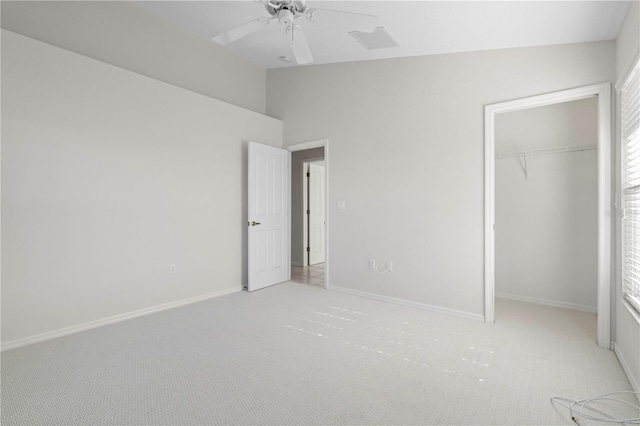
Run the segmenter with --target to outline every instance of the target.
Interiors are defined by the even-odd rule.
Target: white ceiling
[[[329,17],[325,15],[312,23],[303,18],[295,21],[302,27],[314,58],[313,64],[333,63],[388,58],[520,47],[612,40],[616,38],[629,5],[629,1],[365,1],[337,1],[307,0],[307,8],[318,7],[377,15],[381,26],[385,27],[401,46],[370,51],[365,49],[347,33],[358,29],[358,20],[349,15],[335,14]],[[261,2],[249,0],[229,1],[137,1],[137,5],[152,12],[200,37],[207,39],[261,16],[269,16]],[[284,29],[277,21],[259,31],[225,46],[231,52],[266,69],[293,66],[297,64],[283,62],[279,56],[293,57]]]

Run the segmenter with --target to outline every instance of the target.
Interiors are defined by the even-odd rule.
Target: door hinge
[[[310,247],[307,247],[306,250],[308,252],[310,252]]]
[[[310,177],[310,172],[307,172],[306,176],[309,177]]]
[[[310,211],[308,208],[307,213],[307,215],[310,215]]]

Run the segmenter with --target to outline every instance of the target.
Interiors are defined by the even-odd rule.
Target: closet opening
[[[584,312],[585,321],[592,323],[592,331],[600,346],[610,348],[610,271],[611,199],[610,84],[603,84],[486,106],[485,113],[485,323],[516,318],[512,314],[534,304],[539,308],[535,311],[552,313],[559,308]]]
[[[543,308],[539,305],[585,312],[592,315],[572,315],[572,320],[581,321],[583,330],[588,330],[589,338],[596,339],[597,280],[597,97],[583,99],[498,114],[495,123],[495,273],[496,321],[519,321],[524,310],[529,310],[528,320],[543,323],[545,316],[562,315],[554,309]],[[532,306],[518,302],[538,305]]]

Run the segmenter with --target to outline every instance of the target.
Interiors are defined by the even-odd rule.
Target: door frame
[[[597,148],[598,211],[597,300],[597,341],[599,346],[611,349],[611,223],[611,186],[612,182],[611,159],[611,83],[603,83],[494,104],[486,105],[484,113],[485,123],[485,255],[484,263],[485,271],[485,304],[484,315],[485,323],[495,323],[495,118],[498,114],[583,99],[593,97],[597,97],[597,117],[598,125]]]
[[[330,168],[329,163],[329,139],[320,139],[286,146],[282,148],[292,152],[305,150],[315,148],[324,147],[325,175],[325,258],[325,274],[324,289],[328,288],[330,276],[329,272],[330,268],[330,246],[329,231],[330,227],[329,190],[329,172]]]

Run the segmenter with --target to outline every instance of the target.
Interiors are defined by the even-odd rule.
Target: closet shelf
[[[525,151],[519,151],[508,153],[496,154],[496,159],[515,158],[522,158],[522,166],[525,178],[528,179],[527,156],[543,155],[561,153],[597,150],[597,145],[575,145],[573,146],[564,146],[558,147],[537,149]]]
[[[496,154],[496,158],[499,159],[530,156],[537,155],[541,155],[561,153],[572,152],[597,150],[597,145],[576,145],[572,146],[564,146],[558,147],[537,149],[524,151],[519,151],[507,153],[500,153]]]

